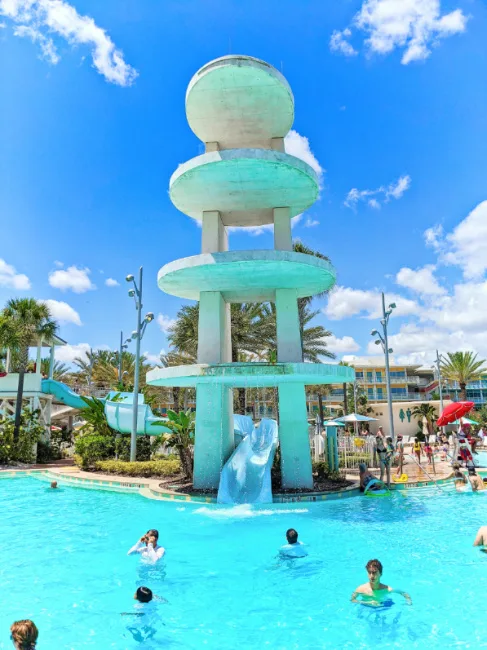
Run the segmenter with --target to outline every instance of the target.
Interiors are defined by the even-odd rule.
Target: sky
[[[321,194],[316,204],[293,223],[293,237],[329,256],[337,271],[337,285],[327,298],[314,301],[318,322],[332,332],[328,347],[340,358],[359,360],[381,352],[370,332],[379,325],[381,290],[397,306],[388,325],[395,363],[430,363],[437,348],[441,352],[470,349],[487,358],[487,214],[487,3],[483,0],[343,0],[339,2],[276,0],[166,0],[160,3],[147,0],[0,0],[0,307],[8,298],[30,296],[47,302],[68,345],[58,349],[57,358],[68,363],[91,347],[117,349],[121,329],[127,337],[135,327],[136,313],[124,276],[144,268],[144,311],[153,311],[157,318],[148,327],[141,347],[152,362],[168,349],[167,332],[183,302],[157,289],[157,270],[171,260],[200,253],[201,229],[172,205],[168,193],[169,178],[179,164],[203,152],[203,145],[189,129],[184,112],[185,89],[193,74],[208,61],[232,52],[262,58],[284,73],[295,94],[295,121],[285,149],[309,162],[321,177]],[[230,234],[231,249],[272,248],[270,229],[240,230]]]

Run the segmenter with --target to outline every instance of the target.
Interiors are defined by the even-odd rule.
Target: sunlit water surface
[[[32,618],[40,629],[38,650],[194,648],[228,649],[242,646],[253,649],[331,648],[478,648],[487,644],[487,616],[483,604],[487,586],[487,555],[471,547],[478,525],[487,524],[487,494],[459,494],[427,488],[385,498],[360,497],[317,504],[294,504],[260,508],[183,505],[151,501],[136,495],[105,492],[64,486],[57,493],[35,478],[0,479],[0,547],[2,551],[0,574],[0,648],[10,648],[9,627],[13,619]],[[414,604],[409,608],[399,596],[388,610],[376,611],[349,603],[353,588],[366,580],[365,561],[377,557],[384,563],[384,582],[410,592]],[[158,528],[168,556],[160,567],[150,569],[125,553],[141,534],[151,527]],[[309,545],[310,558],[280,564],[275,556],[288,527],[297,527],[301,539]],[[169,601],[158,605],[153,618],[120,616],[122,612],[134,612],[133,592],[142,583]]]

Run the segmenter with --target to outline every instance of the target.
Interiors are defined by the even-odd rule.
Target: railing
[[[359,437],[340,435],[338,438],[338,448],[339,464],[340,470],[349,470],[358,471],[359,463],[364,463],[369,467],[374,467],[374,441],[372,437]],[[322,444],[314,433],[310,433],[310,444],[313,461],[321,461],[328,462],[326,449],[327,451],[326,431],[323,431],[321,435],[323,441]],[[319,445],[319,449],[317,451],[317,445]]]

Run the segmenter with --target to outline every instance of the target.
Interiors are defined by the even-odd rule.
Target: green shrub
[[[45,431],[45,427],[39,422],[39,410],[34,411],[26,408],[22,410],[21,419],[21,424],[17,441],[14,443],[14,420],[10,418],[0,419],[0,464],[8,464],[12,462],[34,463],[36,459],[35,445],[37,444]]]
[[[78,437],[75,443],[75,462],[80,465],[83,469],[88,469],[95,466],[96,461],[105,460],[114,456],[115,452],[115,444],[113,436],[90,434]]]
[[[151,458],[151,451],[150,436],[144,436],[137,436],[136,443],[136,461],[149,461]],[[126,434],[117,437],[115,443],[115,449],[118,459],[122,461],[130,461],[130,442],[131,438],[130,434]]]
[[[177,460],[151,461],[139,462],[127,462],[119,460],[106,460],[102,461],[96,461],[95,466],[96,470],[106,473],[125,476],[144,477],[165,477],[178,474],[180,471],[180,462]]]
[[[58,460],[61,458],[61,454],[57,447],[53,446],[50,442],[39,441],[37,445],[37,462],[41,464],[48,463],[54,460]]]
[[[338,470],[331,470],[326,462],[322,461],[312,463],[313,474],[316,474],[318,481],[328,479],[328,480],[337,481],[342,479],[342,478]]]

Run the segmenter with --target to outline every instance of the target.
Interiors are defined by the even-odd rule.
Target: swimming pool
[[[67,487],[58,492],[49,490],[46,483],[32,477],[0,480],[0,546],[2,550],[0,608],[0,648],[11,648],[8,629],[13,619],[32,618],[40,629],[39,650],[194,648],[226,649],[239,647],[283,649],[306,648],[419,648],[480,647],[487,640],[487,619],[482,602],[487,588],[487,556],[471,546],[479,524],[487,524],[487,494],[458,494],[448,488],[441,492],[433,488],[419,489],[381,499],[362,497],[320,503],[286,504],[265,508],[182,505],[153,501],[134,495]],[[377,556],[384,565],[383,582],[410,592],[414,606],[407,607],[398,596],[392,608],[377,613],[349,602],[354,587],[366,581],[365,562]],[[160,616],[153,639],[135,641],[127,618],[120,613],[133,611],[133,591],[142,582],[170,602],[158,606]],[[126,557],[127,549],[150,527],[158,528],[168,555],[163,568],[145,572],[137,557]],[[279,566],[274,557],[288,527],[298,528],[300,539],[309,544],[310,558]]]

